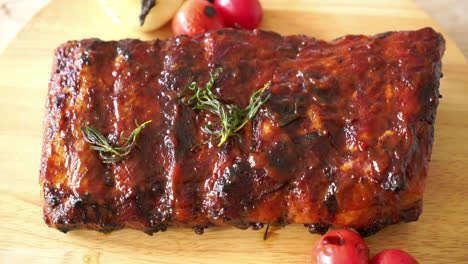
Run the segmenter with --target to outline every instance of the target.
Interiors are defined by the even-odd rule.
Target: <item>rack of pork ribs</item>
[[[370,235],[390,224],[417,220],[422,211],[422,199],[433,140],[435,115],[440,95],[438,89],[445,42],[442,36],[429,27],[415,31],[389,32],[373,36],[349,35],[327,42],[301,35],[285,36],[261,30],[247,31],[227,29],[200,34],[193,37],[179,36],[166,40],[143,41],[131,39],[109,42],[93,39],[67,42],[56,49],[46,105],[40,179],[44,204],[44,219],[47,224],[64,232],[82,228],[107,232],[123,228],[138,229],[150,234],[172,227],[189,227],[201,234],[206,227],[229,225],[244,229],[259,229],[266,225],[304,224],[312,232],[324,233],[330,226],[354,228],[363,235]],[[208,111],[196,110],[182,102],[179,93],[191,80],[203,85],[217,68],[221,69],[212,91],[221,98],[229,98],[238,107],[245,107],[254,91],[270,83],[262,96],[269,98],[236,137],[219,146],[214,142],[193,147],[210,137],[200,129],[218,118]],[[86,142],[80,129],[89,122],[113,144],[121,144],[120,134],[128,135],[135,127],[135,121],[152,120],[139,134],[138,144],[126,158],[109,164]]]

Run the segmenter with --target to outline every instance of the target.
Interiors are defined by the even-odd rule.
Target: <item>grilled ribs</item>
[[[263,224],[284,225],[294,223],[306,224],[310,231],[325,232],[330,225],[355,228],[364,235],[372,234],[387,225],[405,221],[416,221],[421,212],[423,194],[434,134],[433,126],[439,98],[438,88],[445,42],[442,36],[430,28],[415,31],[389,32],[373,36],[351,35],[327,42],[301,35],[283,37],[275,33],[258,30],[242,31],[228,29],[210,32],[192,37],[180,36],[169,39],[146,42],[130,39],[106,42],[96,39],[66,42],[57,49],[47,98],[40,177],[46,224],[64,232],[78,227],[106,232],[122,228],[138,229],[150,233],[166,230],[168,226],[192,227],[198,233],[213,225],[231,225],[241,228],[261,228]],[[190,81],[205,84],[214,70],[222,68],[213,90],[220,98],[227,98],[240,107],[245,107],[252,93],[268,83],[272,84],[264,93],[271,96],[254,117],[240,132],[241,139],[233,137],[220,147],[214,142],[192,148],[198,143],[211,138],[200,128],[217,120],[217,116],[204,110],[195,110],[183,103],[179,93]],[[98,153],[85,141],[81,129],[88,121],[114,145],[122,144],[120,134],[128,135],[135,127],[134,120],[141,122],[152,120],[141,132],[138,143],[125,160],[105,164]]]

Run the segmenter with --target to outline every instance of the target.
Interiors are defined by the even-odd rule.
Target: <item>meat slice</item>
[[[429,27],[417,31],[389,32],[373,36],[351,35],[327,42],[300,35],[283,37],[273,32],[225,30],[210,32],[192,37],[180,36],[171,39],[146,42],[131,39],[106,42],[96,39],[66,42],[57,49],[47,98],[40,180],[44,202],[44,219],[47,224],[62,231],[79,228],[93,229],[106,232],[121,228],[134,228],[150,233],[166,230],[168,226],[192,227],[198,233],[213,225],[232,225],[241,228],[261,228],[263,224],[285,225],[294,223],[305,224],[310,231],[323,232],[330,226],[357,228],[364,235],[374,233],[386,225],[416,220],[421,213],[424,187],[434,134],[433,128],[439,97],[438,86],[441,75],[441,58],[445,48],[444,38]],[[195,81],[202,87],[218,67],[222,70],[215,83],[214,93],[240,107],[246,107],[253,92],[270,83],[262,98],[270,96],[251,121],[239,132],[241,139],[232,137],[220,147],[214,142],[194,147],[197,143],[212,138],[200,128],[217,120],[217,116],[205,110],[195,110],[184,104],[179,94],[189,82]],[[137,145],[124,160],[108,163],[84,139],[81,127],[92,124],[112,145],[122,145],[121,134],[128,136],[135,128],[135,119],[140,123],[151,120],[139,135]]]

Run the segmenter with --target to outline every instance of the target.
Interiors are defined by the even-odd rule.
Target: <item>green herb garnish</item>
[[[269,99],[270,95],[267,95],[265,99],[261,100],[261,97],[264,91],[269,87],[270,83],[268,83],[262,88],[254,92],[250,97],[249,104],[246,108],[242,109],[233,104],[225,104],[220,100],[225,101],[229,99],[222,99],[213,93],[212,89],[221,70],[219,67],[214,73],[210,73],[211,77],[204,87],[198,88],[196,82],[189,83],[179,94],[180,97],[187,89],[195,91],[194,95],[184,102],[185,105],[191,106],[195,109],[200,109],[208,111],[218,116],[219,120],[211,124],[206,125],[202,127],[202,131],[213,136],[211,139],[196,144],[192,149],[193,149],[200,145],[219,140],[218,146],[220,146],[227,141],[230,136],[237,136],[241,142],[242,138],[238,132],[253,118],[261,106]]]
[[[89,126],[87,121],[85,127],[81,127],[82,134],[85,141],[90,144],[92,149],[99,151],[101,157],[104,163],[111,163],[118,162],[126,158],[130,153],[135,146],[138,146],[137,143],[138,138],[141,131],[147,124],[152,122],[151,120],[147,121],[140,125],[139,126],[136,119],[134,124],[138,127],[132,131],[130,135],[126,138],[124,137],[122,132],[120,136],[121,140],[125,141],[124,146],[115,146],[111,145],[103,135],[93,126]]]

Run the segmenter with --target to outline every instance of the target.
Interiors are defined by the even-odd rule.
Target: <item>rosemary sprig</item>
[[[250,97],[249,104],[246,108],[242,109],[233,104],[224,104],[221,100],[225,101],[230,100],[220,98],[212,92],[212,88],[221,70],[219,67],[214,73],[210,73],[211,77],[204,87],[198,88],[196,82],[189,83],[179,94],[180,97],[187,89],[195,91],[194,95],[184,102],[185,105],[191,106],[195,109],[202,109],[210,112],[218,116],[219,120],[211,124],[206,125],[202,127],[202,131],[213,136],[211,139],[196,144],[192,149],[193,149],[200,145],[219,140],[218,146],[220,146],[227,141],[230,136],[237,136],[241,142],[243,140],[238,132],[255,116],[255,115],[261,106],[270,98],[270,93],[265,99],[261,100],[261,97],[264,91],[269,87],[270,83],[268,83],[262,88],[254,92]]]
[[[138,138],[141,131],[147,124],[152,122],[152,120],[147,121],[140,125],[139,126],[136,119],[135,124],[137,127],[133,130],[129,136],[125,138],[122,131],[120,136],[121,140],[125,141],[124,145],[120,146],[115,146],[110,144],[104,136],[93,126],[89,126],[87,121],[85,127],[81,127],[82,134],[84,139],[87,143],[91,144],[91,149],[99,151],[100,156],[104,163],[113,163],[118,162],[126,158],[130,153],[135,146],[138,146],[137,143]]]

